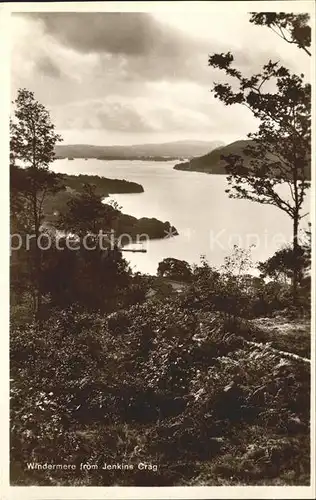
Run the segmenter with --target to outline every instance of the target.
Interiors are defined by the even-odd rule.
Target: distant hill
[[[180,141],[158,144],[148,144],[131,146],[132,150],[136,152],[137,150],[137,154],[146,155],[150,154],[153,155],[163,155],[187,158],[192,158],[204,155],[208,153],[216,148],[224,145],[224,143],[220,141],[187,141]]]
[[[226,171],[225,167],[226,163],[224,160],[221,160],[221,155],[237,154],[243,156],[243,149],[252,141],[248,140],[240,140],[225,146],[219,147],[204,155],[196,158],[191,159],[189,162],[185,162],[175,165],[175,170],[183,170],[203,172],[213,174],[222,174],[226,175]]]
[[[219,141],[185,141],[180,141],[157,144],[145,144],[125,146],[112,146],[76,145],[57,145],[55,149],[56,156],[59,158],[94,158],[111,160],[120,159],[141,159],[146,160],[150,159],[159,160],[179,159],[183,158],[188,159],[203,155],[224,144]]]
[[[247,145],[251,144],[251,140],[240,140],[216,149],[205,155],[192,159],[188,162],[183,162],[175,165],[174,169],[178,170],[202,172],[210,174],[218,174],[227,175],[225,166],[226,162],[220,158],[222,155],[226,156],[233,154],[243,157],[245,166],[251,159],[244,154],[243,151]],[[307,178],[311,179],[311,171],[309,167]]]

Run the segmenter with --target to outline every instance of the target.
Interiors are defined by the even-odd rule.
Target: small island
[[[79,191],[81,190],[83,184],[92,184],[96,186],[96,194],[106,197],[110,194],[135,193],[143,193],[144,189],[142,185],[135,182],[124,180],[126,179],[113,179],[101,176],[95,175],[90,175],[84,174],[74,175],[62,174],[63,181],[66,186],[74,190]]]
[[[117,217],[115,231],[118,236],[127,235],[132,238],[133,242],[138,241],[140,235],[146,235],[150,239],[161,239],[176,236],[179,234],[177,230],[169,221],[163,222],[155,218],[151,218],[143,217],[139,219],[130,215],[124,214],[120,212]],[[129,243],[128,239],[124,240],[122,236],[121,241],[122,246]]]

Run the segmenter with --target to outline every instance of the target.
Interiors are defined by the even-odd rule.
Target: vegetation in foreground
[[[284,293],[291,285],[283,285],[283,294],[279,294],[279,283],[264,284],[258,289],[256,278],[232,273],[230,257],[222,270],[214,270],[204,261],[193,269],[182,293],[168,288],[168,278],[125,275],[114,296],[111,292],[103,305],[96,301],[101,289],[88,288],[90,296],[81,296],[81,304],[66,306],[59,303],[65,295],[59,293],[55,305],[53,295],[47,298],[42,321],[33,321],[23,303],[12,307],[11,348],[11,478],[12,484],[65,485],[183,485],[282,484],[305,485],[309,483],[309,409],[310,365],[307,359],[310,341],[308,297],[303,287],[301,299],[306,305],[300,321],[306,327],[297,337],[297,317],[291,320],[291,296]],[[29,463],[76,464],[76,471],[27,470]],[[296,344],[283,332],[282,343],[273,329],[278,326],[281,316],[296,332]],[[134,471],[103,470],[104,464],[134,464]],[[237,260],[233,259],[235,268],[245,264],[248,256],[241,252]],[[138,463],[157,464],[157,471],[138,469]],[[139,293],[154,289],[158,292],[149,298]],[[88,464],[91,470],[80,471],[80,463]],[[298,354],[295,345],[300,345],[299,358],[291,358],[291,353]],[[160,267],[168,275],[166,264]],[[175,262],[169,267],[175,273]],[[277,352],[286,348],[287,354]],[[179,272],[184,270],[180,261]],[[258,302],[262,311],[258,315]]]
[[[83,312],[74,308],[52,312],[43,325],[33,323],[11,326],[11,480],[12,484],[65,485],[114,485],[255,484],[309,484],[309,364],[301,360],[288,359],[271,351],[269,346],[254,347],[247,345],[243,336],[225,329],[221,318],[212,313],[185,309],[176,301],[150,301],[110,315]],[[77,471],[41,471],[27,470],[27,463],[77,464]],[[123,472],[101,470],[104,463],[134,463],[135,471]],[[138,462],[158,464],[158,472],[137,470]],[[96,464],[99,469],[84,473],[79,471],[80,463]]]

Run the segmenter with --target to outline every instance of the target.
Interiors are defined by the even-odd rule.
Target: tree
[[[251,253],[254,245],[252,245],[247,249],[242,248],[234,244],[231,254],[225,257],[224,262],[220,269],[221,270],[220,291],[223,301],[223,310],[228,316],[230,320],[236,321],[237,317],[247,313],[250,305],[253,288],[253,280],[249,272],[253,267],[253,263]]]
[[[167,258],[159,263],[157,272],[158,276],[167,278],[175,280],[185,281],[189,281],[192,275],[192,271],[190,265],[185,261],[173,258]]]
[[[130,269],[126,260],[122,257],[122,253],[116,250],[103,251],[89,243],[88,247],[81,245],[67,244],[66,238],[59,238],[58,245],[54,245],[44,253],[43,259],[41,288],[50,298],[50,306],[64,309],[76,303],[86,310],[112,311],[122,306],[129,293],[133,283]]]
[[[226,256],[224,260],[224,264],[220,267],[223,273],[228,276],[234,276],[238,279],[240,279],[253,267],[253,263],[251,255],[251,252],[254,246],[252,245],[246,249],[242,248],[235,244],[230,255]]]
[[[303,81],[304,75],[291,74],[287,68],[270,60],[263,68],[261,72],[250,77],[244,77],[241,72],[232,66],[234,56],[229,52],[225,54],[214,54],[209,57],[209,65],[222,71],[237,84],[237,89],[228,83],[224,84],[215,83],[213,89],[214,95],[227,105],[238,104],[246,106],[260,122],[258,132],[247,135],[251,140],[244,150],[244,156],[235,155],[223,156],[228,174],[229,197],[246,199],[260,203],[274,205],[286,213],[293,220],[293,246],[295,267],[293,278],[293,302],[295,303],[297,295],[299,245],[298,241],[299,223],[306,214],[301,213],[306,192],[309,187],[311,146],[311,86]],[[284,195],[280,194],[280,186],[287,184],[289,193]],[[275,94],[270,91],[272,84],[276,89]]]
[[[268,258],[265,262],[261,262],[258,264],[258,268],[261,273],[261,276],[265,278],[267,277],[272,279],[276,281],[280,281],[286,283],[289,279],[293,281],[294,261],[294,254],[292,246],[287,246],[275,252],[269,259]],[[304,274],[305,264],[305,256],[302,247],[300,247],[300,251],[299,268],[300,271],[299,276],[299,283],[302,279]]]
[[[99,231],[109,231],[114,227],[114,222],[120,213],[117,205],[104,204],[102,201],[103,197],[97,194],[95,185],[87,184],[83,184],[82,190],[78,195],[74,195],[68,202],[66,211],[62,213],[59,219],[59,224],[62,229],[75,233],[79,238],[89,234],[96,236]]]
[[[293,248],[290,244],[273,253],[275,254],[264,262],[259,262],[258,268],[263,278],[267,277],[277,281],[280,280],[286,283],[288,279],[293,280],[294,266],[294,253]],[[308,229],[304,229],[299,248],[298,258],[299,282],[300,285],[304,283],[310,271],[311,265],[311,225],[309,222]]]
[[[43,209],[43,204],[47,195],[56,192],[62,188],[60,176],[48,170],[51,163],[55,158],[54,150],[56,143],[62,141],[61,136],[55,132],[55,127],[51,121],[48,110],[41,104],[35,100],[34,93],[26,89],[19,89],[16,99],[13,103],[15,107],[14,115],[10,122],[10,159],[12,203],[12,209],[14,218],[21,221],[21,215],[23,211],[28,214],[28,230],[32,229],[35,240],[32,250],[34,293],[33,297],[35,315],[40,313],[42,297],[40,286],[41,276],[41,264],[42,254],[39,244],[40,228],[44,218]]]
[[[295,14],[291,13],[282,13],[268,12],[266,13],[252,13],[250,22],[256,25],[265,26],[269,27],[271,30],[284,40],[291,44],[295,44],[300,48],[302,48],[311,57],[311,53],[308,49],[311,44],[311,27],[307,24],[309,20],[309,15],[306,13]]]
[[[248,274],[253,265],[251,254],[251,247],[247,250],[234,245],[231,254],[225,258],[224,263],[220,268],[212,267],[202,255],[200,265],[193,266],[193,271],[189,286],[181,297],[182,305],[192,310],[198,310],[210,312],[219,311],[230,324],[236,322],[237,317],[248,316],[251,312],[252,302],[252,298],[256,284],[254,277]]]
[[[311,270],[311,255],[312,239],[311,224],[309,221],[308,226],[308,228],[303,231],[303,236],[301,244],[301,248],[303,249],[304,253],[304,261],[306,270],[309,271]]]
[[[67,204],[67,209],[60,215],[57,225],[67,233],[65,237],[59,238],[58,246],[62,247],[62,251],[46,252],[47,260],[47,265],[44,277],[44,286],[46,291],[51,294],[53,303],[64,306],[77,302],[87,308],[110,311],[117,307],[121,306],[123,302],[131,299],[133,285],[129,266],[118,246],[115,234],[110,232],[115,229],[116,220],[120,214],[119,207],[115,202],[111,204],[103,204],[101,195],[96,194],[96,185],[84,184],[81,191],[71,197]]]

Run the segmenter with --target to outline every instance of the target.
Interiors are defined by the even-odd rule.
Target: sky
[[[17,13],[12,15],[11,92],[14,100],[18,88],[24,87],[34,92],[36,98],[49,109],[53,121],[65,144],[134,144],[180,140],[198,140],[231,142],[245,138],[248,132],[255,131],[258,125],[248,109],[240,105],[227,107],[217,99],[211,91],[214,82],[224,81],[222,73],[208,66],[208,56],[214,53],[231,51],[238,67],[248,76],[256,72],[270,59],[281,62],[297,73],[303,73],[309,78],[310,58],[302,51],[280,39],[267,28],[251,25],[248,13],[230,12],[226,10],[208,13],[177,11],[146,13],[139,12],[109,13]]]

